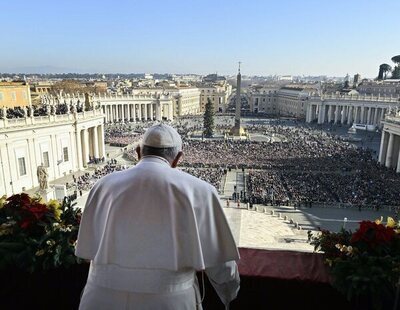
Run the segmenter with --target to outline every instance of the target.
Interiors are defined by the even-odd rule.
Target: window
[[[12,101],[16,101],[16,92],[14,91],[15,92],[11,92]]]
[[[23,97],[26,101],[28,98],[27,93],[28,92],[24,91],[22,93],[23,95]]]
[[[0,92],[0,101],[4,100],[3,99],[3,94],[4,93]]]
[[[46,152],[43,152],[43,165],[46,167],[50,167],[49,160],[49,155],[48,151],[44,151]]]
[[[18,159],[19,175],[22,176],[26,175],[26,169],[25,158],[23,157],[19,158]]]
[[[63,161],[65,162],[69,161],[68,147],[63,147]]]

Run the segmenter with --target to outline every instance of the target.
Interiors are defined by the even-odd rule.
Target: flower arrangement
[[[400,226],[393,219],[389,217],[386,225],[382,222],[382,218],[374,222],[368,221],[362,221],[358,229],[353,233],[344,229],[337,233],[327,231],[323,230],[316,236],[309,232],[308,237],[315,250],[324,252],[325,260],[331,271],[334,286],[347,297],[348,300],[355,302],[363,300],[368,300],[369,306],[373,309],[382,309],[389,304],[393,305],[400,276]]]
[[[30,272],[47,270],[60,267],[65,267],[82,262],[74,254],[75,245],[77,237],[81,215],[81,209],[75,209],[70,199],[66,197],[62,204],[56,200],[51,200],[46,204],[40,196],[31,197],[24,193],[7,198],[4,196],[0,198],[0,270],[13,267],[22,270]]]

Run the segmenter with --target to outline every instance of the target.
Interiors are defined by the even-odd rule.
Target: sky
[[[35,0],[4,1],[1,5],[0,72],[31,72],[148,73],[204,74],[213,73],[231,75],[237,72],[238,61],[242,61],[242,75],[317,75],[340,76],[360,74],[364,77],[377,77],[379,64],[386,63],[393,65],[391,58],[400,53],[400,0],[394,0],[263,0],[259,1],[193,0],[180,1],[172,0]]]

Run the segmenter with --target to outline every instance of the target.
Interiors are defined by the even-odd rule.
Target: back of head
[[[180,136],[176,130],[172,127],[168,125],[164,124],[158,124],[151,127],[147,130],[143,136],[142,140],[141,145],[142,156],[151,155],[158,156],[162,157],[166,159],[170,162],[173,161],[180,151],[182,151],[182,140]]]

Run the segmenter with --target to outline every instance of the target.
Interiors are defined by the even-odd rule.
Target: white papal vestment
[[[154,156],[146,156],[134,167],[124,171],[114,173],[99,180],[90,192],[83,215],[78,237],[76,256],[91,260],[90,272],[79,309],[193,309],[200,305],[201,299],[195,274],[196,271],[205,270],[223,303],[227,304],[236,297],[239,287],[239,277],[235,260],[239,259],[236,246],[222,209],[216,189],[211,185],[177,169],[172,169],[164,159]]]

